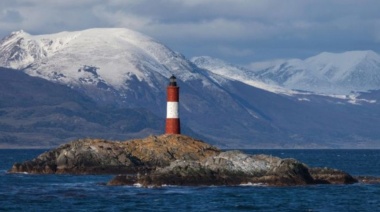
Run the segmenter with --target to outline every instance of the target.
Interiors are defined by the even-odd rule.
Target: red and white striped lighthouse
[[[168,134],[180,134],[180,129],[179,108],[179,88],[176,82],[176,78],[173,74],[170,78],[170,80],[169,84],[167,88],[167,109],[166,124],[165,133]]]

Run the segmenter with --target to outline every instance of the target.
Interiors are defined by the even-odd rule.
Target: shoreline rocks
[[[62,145],[57,148],[44,153],[32,160],[14,164],[8,172],[13,173],[25,172],[36,174],[127,174],[141,172],[149,172],[152,168],[168,166],[170,162],[178,159],[185,160],[200,160],[220,152],[220,150],[202,141],[198,140],[182,135],[162,135],[160,136],[152,136],[142,139],[136,139],[123,142],[113,142],[100,139],[81,139]]]
[[[359,181],[347,173],[340,170],[324,167],[325,168],[318,167],[314,167],[316,168],[311,168],[310,167],[309,172],[317,184],[349,184],[356,183]]]
[[[202,141],[183,135],[161,135],[159,136],[152,136],[142,139],[138,139],[122,142],[112,142],[100,139],[82,139],[74,141],[44,153],[32,160],[14,164],[8,172],[13,173],[25,172],[35,174],[118,174],[106,185],[129,185],[140,184],[144,186],[181,185],[187,186],[216,185],[263,184],[273,186],[288,186],[322,184],[351,184],[359,181],[344,171],[328,168],[310,167],[294,159],[283,159],[266,155],[251,155],[238,151],[222,151]],[[376,182],[375,178],[367,178],[362,177],[360,182]]]
[[[261,184],[275,186],[290,186],[320,184],[350,184],[358,182],[354,178],[345,172],[333,169],[323,168],[309,168],[304,164],[294,159],[283,159],[266,155],[248,155],[238,151],[226,151],[214,156],[209,157],[202,161],[187,161],[177,160],[173,162],[168,166],[162,168],[158,168],[152,172],[138,175],[118,175],[111,180],[107,185],[130,185],[139,184],[146,187],[152,186],[157,187],[165,185],[196,186],[224,185]]]

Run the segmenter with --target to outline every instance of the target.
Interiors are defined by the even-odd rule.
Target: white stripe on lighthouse
[[[179,118],[178,106],[178,102],[167,102],[167,118]]]

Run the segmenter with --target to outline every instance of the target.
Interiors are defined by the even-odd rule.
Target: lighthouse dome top
[[[170,81],[169,86],[177,86],[176,79],[176,78],[173,74],[169,79]]]

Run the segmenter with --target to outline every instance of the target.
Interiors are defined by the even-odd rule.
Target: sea
[[[261,185],[217,186],[202,186],[190,187],[169,185],[157,188],[146,188],[138,186],[107,186],[106,182],[112,179],[113,175],[59,175],[13,174],[7,173],[13,163],[31,159],[47,150],[12,150],[0,149],[0,211],[380,211],[380,184],[325,185],[294,186],[286,187],[276,187]],[[305,163],[309,166],[328,167],[344,170],[354,176],[375,176],[380,177],[380,150],[241,150],[250,154],[266,154],[283,158],[294,158]]]

